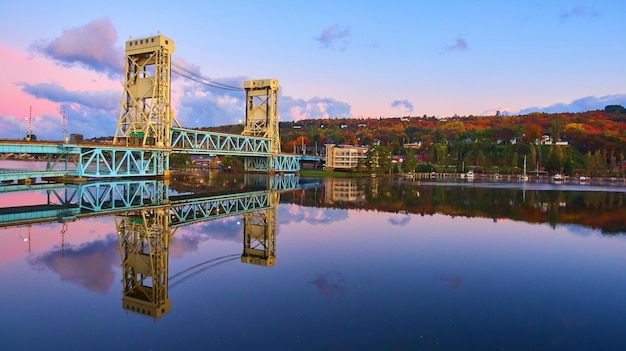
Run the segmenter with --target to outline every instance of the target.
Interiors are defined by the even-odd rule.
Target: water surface
[[[524,185],[434,184],[376,179],[358,180],[308,180],[307,188],[274,192],[273,207],[253,214],[228,216],[174,228],[167,250],[167,298],[172,306],[161,316],[149,316],[124,308],[123,250],[119,224],[142,211],[85,217],[73,221],[11,226],[0,229],[0,294],[3,304],[0,320],[4,348],[12,350],[53,349],[174,349],[231,350],[235,349],[314,350],[379,349],[400,350],[619,350],[624,344],[626,273],[624,192],[614,188],[560,188]],[[174,180],[167,193],[179,195],[239,189],[230,193],[258,190],[239,178],[189,177]],[[30,193],[0,193],[1,209],[47,201],[49,193],[42,191]],[[261,243],[251,250],[250,242]]]

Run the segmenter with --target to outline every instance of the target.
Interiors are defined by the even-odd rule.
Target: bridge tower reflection
[[[153,208],[130,212],[125,215],[116,215],[115,220],[118,236],[120,253],[122,264],[122,303],[124,309],[156,318],[160,318],[171,310],[171,302],[168,296],[168,287],[169,245],[176,228],[170,228],[168,208]]]
[[[270,267],[275,265],[276,255],[276,232],[277,210],[280,194],[276,192],[269,195],[271,207],[265,210],[256,211],[243,214],[244,228],[244,236],[243,251],[240,262]]]
[[[161,206],[146,208],[114,215],[118,237],[122,271],[122,305],[123,309],[157,319],[170,312],[172,305],[168,295],[169,283],[169,248],[172,238],[179,227],[177,223],[171,221],[177,217],[171,213],[171,204]],[[277,216],[280,192],[267,192],[268,200],[265,209],[245,212],[235,212],[231,215],[241,214],[243,218],[243,250],[240,262],[268,267],[274,266],[276,259],[276,238]],[[221,199],[226,203],[232,200]]]
[[[30,245],[30,225],[57,222],[61,223],[61,250],[63,255],[68,222],[98,216],[113,215],[117,233],[122,273],[122,309],[159,319],[171,310],[172,304],[169,298],[169,289],[220,261],[238,259],[245,263],[269,267],[274,266],[276,261],[276,245],[277,213],[281,193],[320,185],[317,181],[301,185],[298,176],[274,176],[246,174],[242,183],[236,181],[229,185],[222,183],[217,187],[194,187],[194,191],[170,189],[169,182],[157,179],[88,182],[83,184],[38,184],[27,187],[10,185],[4,186],[1,193],[21,193],[34,195],[27,205],[14,205],[7,201],[0,201],[0,228],[28,226],[29,234],[27,238],[19,237]],[[173,275],[169,275],[169,246],[179,227],[239,215],[243,217],[243,249],[241,253],[210,260]]]

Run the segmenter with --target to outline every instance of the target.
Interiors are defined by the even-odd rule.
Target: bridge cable
[[[203,272],[209,269],[220,265],[226,263],[233,261],[241,257],[241,254],[233,254],[231,255],[223,256],[216,258],[197,264],[178,273],[169,277],[168,280],[173,280],[182,275],[177,281],[168,284],[170,290],[186,281],[194,276]]]
[[[244,89],[240,87],[233,86],[217,82],[212,80],[208,78],[193,72],[177,64],[173,63],[172,62],[172,66],[177,69],[172,69],[172,72],[184,77],[209,86],[213,87],[227,90],[240,91],[244,91]]]
[[[207,86],[215,88],[220,89],[231,91],[235,91],[239,92],[244,90],[242,89],[236,89],[226,88],[209,83],[206,82],[201,79],[195,78],[192,76],[184,74],[175,70],[171,71],[183,77],[194,81]]]

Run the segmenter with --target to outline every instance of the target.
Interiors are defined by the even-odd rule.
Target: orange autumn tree
[[[539,125],[528,123],[525,130],[524,135],[524,142],[529,143],[533,143],[538,139],[542,138],[541,128]]]
[[[310,147],[311,145],[310,139],[306,136],[305,135],[301,135],[296,138],[292,144],[292,150],[290,151],[295,152],[296,148],[301,154],[302,152],[302,147]]]

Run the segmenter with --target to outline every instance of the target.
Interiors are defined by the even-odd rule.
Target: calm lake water
[[[622,350],[626,341],[626,189],[596,186],[506,183],[432,183],[383,179],[312,179],[293,177],[282,183],[268,179],[210,173],[190,173],[176,176],[169,185],[157,182],[48,189],[20,192],[0,187],[0,331],[3,350],[65,349],[136,350],[352,350]],[[150,240],[137,239],[148,231],[152,235]]]

